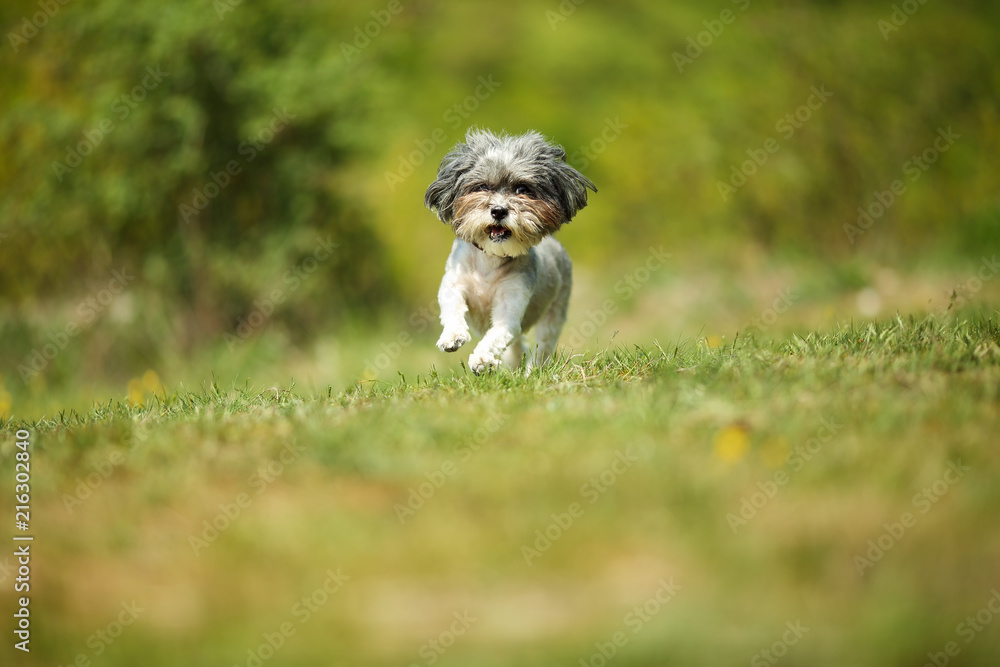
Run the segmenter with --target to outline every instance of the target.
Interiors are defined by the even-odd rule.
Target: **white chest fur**
[[[439,293],[443,331],[437,347],[445,351],[453,351],[469,340],[469,330],[484,337],[470,358],[470,368],[478,373],[484,365],[499,363],[499,356],[512,344],[508,365],[517,366],[525,343],[522,335],[538,323],[538,339],[535,360],[543,360],[552,354],[565,319],[571,286],[571,264],[562,246],[552,238],[546,238],[525,254],[514,257],[500,257],[488,254],[461,240],[456,240],[447,262]]]

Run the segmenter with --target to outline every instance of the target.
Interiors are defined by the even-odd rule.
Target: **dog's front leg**
[[[454,275],[450,271],[445,274],[439,289],[438,298],[440,309],[440,318],[443,329],[442,333],[437,343],[437,347],[445,352],[454,352],[470,340],[471,336],[466,318],[468,307],[463,293]]]
[[[469,367],[476,375],[501,365],[501,356],[510,343],[521,334],[521,324],[530,299],[530,291],[519,279],[499,284],[493,299],[491,313],[491,326],[475,349],[469,359]]]

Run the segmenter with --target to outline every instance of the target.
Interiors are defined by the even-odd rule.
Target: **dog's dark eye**
[[[516,195],[532,196],[533,192],[531,188],[526,185],[523,184],[516,186],[514,191]]]
[[[489,186],[485,184],[476,184],[471,187],[470,192],[480,192],[489,191]]]

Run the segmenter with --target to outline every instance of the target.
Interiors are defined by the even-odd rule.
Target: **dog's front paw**
[[[500,367],[501,363],[500,359],[476,353],[469,356],[469,368],[477,375],[491,371],[496,368]]]
[[[449,331],[445,330],[435,345],[442,351],[447,352],[453,352],[457,350],[470,340],[470,335],[468,331]]]

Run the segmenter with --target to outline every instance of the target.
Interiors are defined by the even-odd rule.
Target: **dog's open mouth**
[[[491,241],[496,242],[501,242],[510,238],[513,233],[508,229],[500,225],[491,225],[486,228],[487,232]]]

